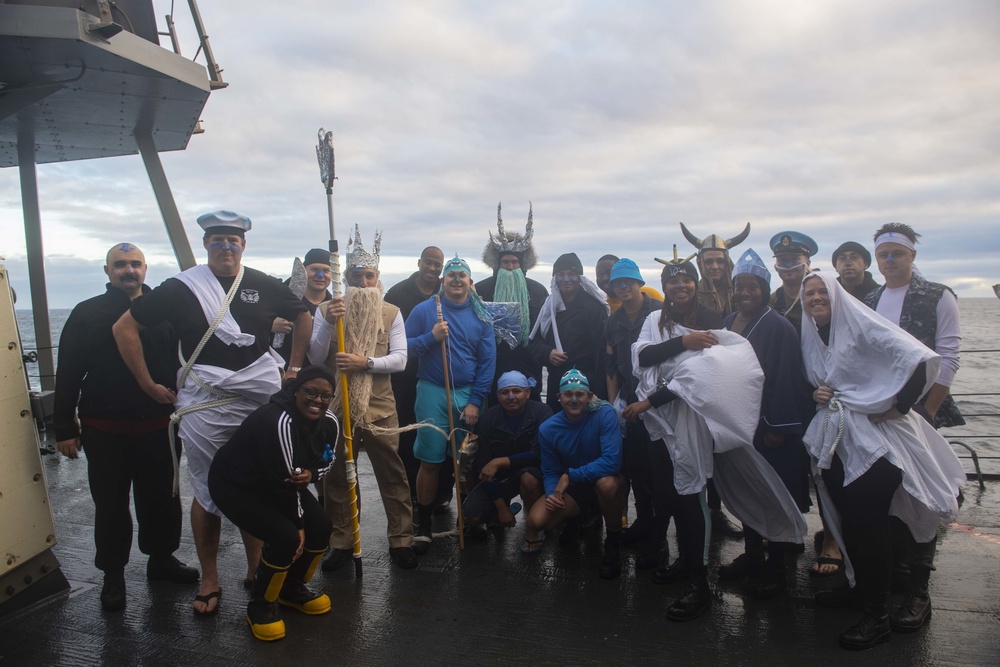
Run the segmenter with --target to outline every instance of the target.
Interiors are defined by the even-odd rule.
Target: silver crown
[[[379,258],[382,235],[381,231],[376,232],[371,253],[365,251],[359,228],[356,224],[354,240],[348,240],[348,245],[347,266],[348,270],[355,268],[371,268],[378,269],[380,256]]]
[[[501,204],[498,204],[498,232],[496,236],[490,231],[490,240],[493,246],[497,251],[506,252],[523,253],[531,248],[531,240],[533,232],[533,213],[531,202],[529,202],[529,213],[524,235],[516,233],[509,233],[505,232],[501,214]]]

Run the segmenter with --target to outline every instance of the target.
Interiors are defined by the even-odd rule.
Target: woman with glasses
[[[310,483],[323,477],[332,465],[339,426],[329,406],[334,394],[334,379],[325,369],[313,366],[303,370],[267,403],[250,414],[227,443],[217,452],[210,469],[208,483],[213,502],[240,529],[263,541],[262,556],[251,586],[251,597],[247,610],[247,619],[253,633],[258,639],[269,641],[285,637],[285,627],[276,605],[281,604],[311,615],[327,613],[332,606],[326,594],[315,594],[306,587],[327,548],[332,530],[331,522],[308,488]]]

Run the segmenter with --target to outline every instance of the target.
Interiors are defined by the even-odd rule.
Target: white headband
[[[895,243],[906,247],[911,250],[915,251],[915,244],[906,236],[896,232],[887,232],[878,236],[875,240],[874,246],[876,250],[882,243]]]

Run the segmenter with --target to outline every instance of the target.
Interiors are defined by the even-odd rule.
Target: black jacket
[[[492,459],[502,457],[512,457],[510,470],[502,476],[508,477],[520,468],[540,465],[537,448],[536,438],[540,424],[552,415],[552,410],[546,404],[533,400],[528,400],[522,420],[515,434],[510,430],[505,413],[500,405],[493,406],[484,412],[477,423],[475,431],[478,436],[478,451],[474,465],[474,479],[478,479],[483,467]]]
[[[112,331],[113,324],[130,308],[131,301],[125,292],[108,284],[106,293],[81,302],[73,309],[62,330],[60,338],[54,402],[54,421],[56,440],[76,438],[80,433],[73,413],[77,408],[81,417],[120,421],[137,421],[170,415],[174,406],[157,403],[142,390],[120,356]],[[178,371],[177,339],[169,322],[143,330],[140,334],[146,364],[154,382],[174,390]],[[142,285],[143,295],[151,291],[146,285]]]
[[[319,481],[329,470],[333,460],[323,460],[328,444],[331,454],[335,450],[340,426],[331,411],[314,423],[302,417],[294,403],[294,397],[289,387],[271,396],[269,403],[260,407],[248,416],[225,445],[220,448],[212,462],[210,477],[231,484],[253,489],[255,493],[270,498],[278,510],[301,528],[303,524],[297,487],[285,481],[296,467],[311,470],[313,481]]]

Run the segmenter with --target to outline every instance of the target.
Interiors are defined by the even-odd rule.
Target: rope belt
[[[244,267],[241,265],[238,273],[220,309],[188,360],[184,360],[181,341],[178,342],[178,358],[183,366],[177,382],[178,393],[182,390],[189,377],[200,387],[218,398],[214,400],[181,408],[170,415],[170,426],[168,433],[173,469],[173,497],[179,495],[179,455],[177,450],[175,432],[182,416],[198,411],[229,405],[239,401],[243,398],[237,393],[213,387],[205,383],[193,370],[194,363],[228,311],[244,275]]]
[[[842,439],[845,425],[844,418],[844,409],[842,404],[837,398],[833,398],[828,403],[824,414],[821,437],[824,442],[825,440],[830,416],[832,412],[837,412],[839,423],[837,435],[829,451],[831,459]]]

